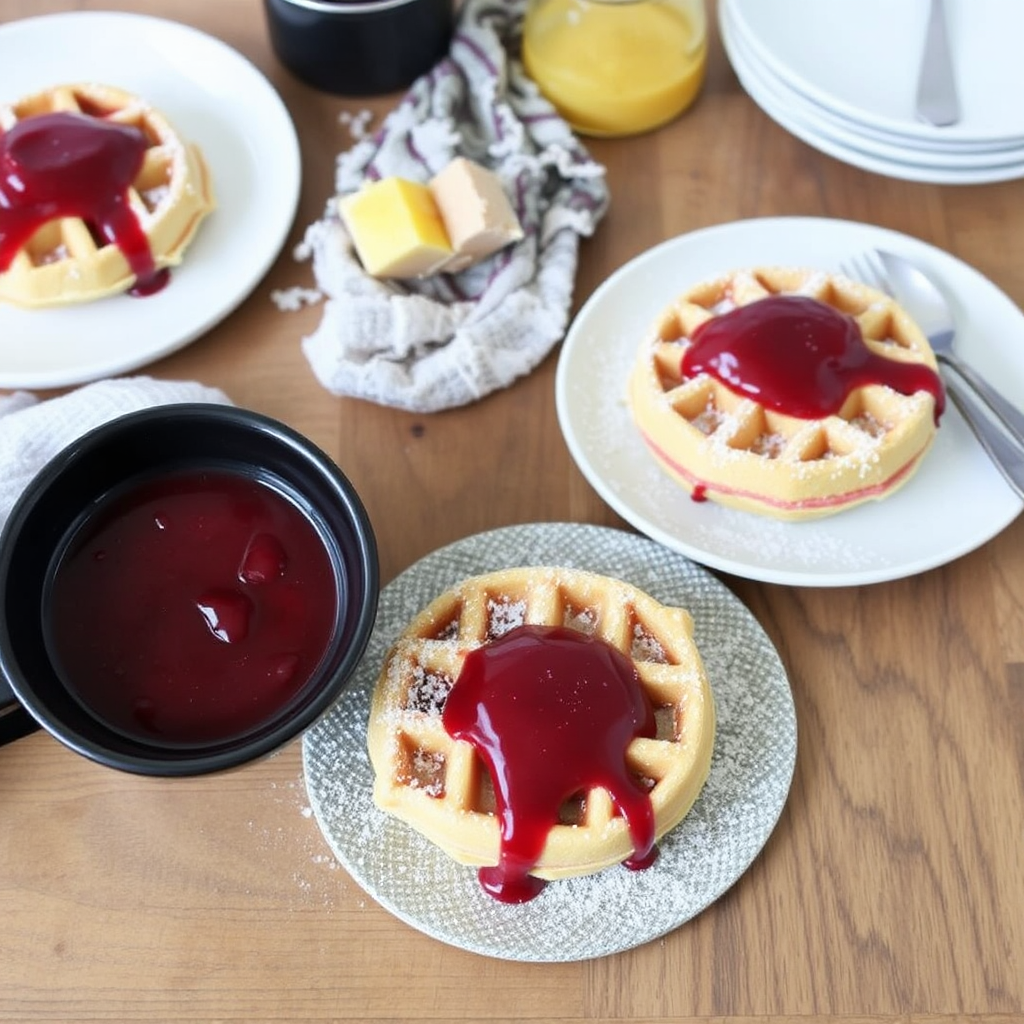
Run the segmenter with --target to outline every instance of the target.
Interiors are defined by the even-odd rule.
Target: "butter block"
[[[396,177],[388,177],[364,186],[358,191],[340,198],[337,205],[364,269],[374,277],[410,278],[427,276],[446,268],[453,255],[446,228],[431,191],[427,185]]]
[[[449,272],[455,272],[488,256],[523,237],[522,228],[499,179],[492,171],[464,157],[458,157],[453,160],[429,182],[429,188],[441,216],[455,256],[444,269]]]

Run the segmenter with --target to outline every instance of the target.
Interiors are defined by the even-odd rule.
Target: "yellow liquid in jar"
[[[531,8],[524,23],[522,56],[525,68],[545,96],[573,127],[584,134],[612,136],[642,132],[666,123],[687,108],[697,96],[705,75],[706,37],[702,20],[693,19],[666,0],[642,0],[632,3],[603,3],[590,0],[541,0]]]

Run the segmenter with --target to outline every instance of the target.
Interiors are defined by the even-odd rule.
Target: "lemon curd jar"
[[[703,83],[706,68],[707,26],[704,0],[530,0],[523,23],[522,58],[526,71],[559,112],[579,133],[595,136],[622,136],[647,131],[668,122],[692,105]]]

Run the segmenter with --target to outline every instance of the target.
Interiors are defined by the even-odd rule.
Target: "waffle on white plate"
[[[793,267],[760,267],[740,270],[691,286],[659,314],[640,344],[628,385],[628,402],[635,423],[658,464],[694,497],[788,521],[831,515],[867,501],[886,497],[911,479],[935,436],[944,401],[934,355],[924,334],[908,313],[886,294],[840,275]],[[799,416],[764,401],[765,389],[725,380],[730,372],[742,379],[745,370],[738,359],[722,373],[685,371],[684,359],[702,331],[746,317],[752,331],[760,328],[758,311],[771,309],[803,331],[808,311],[829,330],[852,331],[858,345],[830,354],[835,364],[867,359],[870,373],[847,369],[850,379],[837,408],[822,413],[801,409]],[[760,357],[769,381],[773,375],[781,388],[806,379],[805,397],[812,400],[817,378],[830,372],[829,361],[811,344],[798,343],[786,356],[821,362],[803,366],[772,365],[775,356],[762,349]],[[778,344],[766,328],[764,346]]]
[[[203,218],[216,207],[210,174],[199,147],[184,140],[161,112],[139,97],[109,85],[83,83],[51,87],[0,108],[0,156],[14,171],[6,179],[21,178],[30,187],[10,192],[0,210],[0,247],[31,224],[31,235],[0,260],[0,300],[25,308],[46,307],[85,302],[132,289],[142,294],[156,289],[158,276],[180,263]],[[136,168],[127,182],[105,179],[111,159],[100,147],[123,141],[127,160],[138,150]],[[64,168],[44,155],[46,147],[55,152],[65,147]],[[55,199],[62,216],[45,215]],[[119,209],[126,203],[130,213],[123,219]],[[18,145],[26,166],[17,165]],[[43,200],[34,202],[33,189]]]

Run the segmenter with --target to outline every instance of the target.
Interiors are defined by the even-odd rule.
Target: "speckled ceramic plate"
[[[770,640],[745,606],[709,572],[651,540],[616,530],[578,524],[534,524],[505,528],[469,537],[426,556],[382,590],[375,630],[348,692],[303,739],[305,779],[314,815],[337,859],[372,898],[409,925],[448,944],[492,957],[524,961],[575,961],[616,953],[657,938],[685,923],[710,905],[740,877],[766,843],[787,798],[796,757],[796,718],[786,672]],[[614,576],[646,590],[660,601],[689,608],[715,698],[718,722],[710,777],[689,815],[660,842],[661,855],[651,868],[635,873],[619,866],[590,876],[550,883],[536,899],[521,905],[504,905],[482,892],[473,869],[458,865],[407,825],[378,811],[371,799],[373,774],[365,744],[370,698],[386,650],[411,617],[440,592],[464,578],[500,568],[531,564],[572,566]]]

